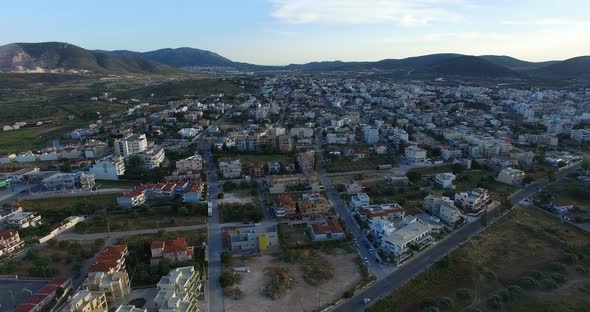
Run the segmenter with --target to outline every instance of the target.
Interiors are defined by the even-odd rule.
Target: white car
[[[364,303],[362,304],[366,304],[365,305],[369,303],[371,300],[370,298],[364,297],[366,298],[363,298],[362,302]]]

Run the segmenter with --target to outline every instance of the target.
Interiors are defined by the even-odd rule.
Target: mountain
[[[209,51],[192,48],[183,47],[174,49],[169,48],[146,52],[138,52],[123,50],[110,51],[111,54],[138,57],[144,59],[179,68],[188,67],[230,67],[238,64],[216,53]]]
[[[46,42],[42,43],[16,43],[0,46],[0,71],[9,72],[23,72],[30,71],[43,72],[66,71],[75,71],[86,70],[97,73],[133,73],[156,74],[164,74],[176,72],[177,70],[171,67],[158,63],[139,58],[127,56],[121,56],[93,51],[87,50],[71,44],[60,42]]]
[[[590,56],[580,56],[551,64],[547,66],[541,67],[534,71],[534,74],[549,77],[573,78],[582,77],[586,78],[590,78]]]
[[[537,69],[546,66],[554,64],[560,62],[558,61],[531,62],[520,60],[509,56],[485,55],[479,56],[479,57],[497,65],[506,67],[516,71]]]

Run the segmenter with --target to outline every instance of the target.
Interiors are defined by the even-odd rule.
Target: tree
[[[461,175],[464,171],[465,170],[465,166],[459,163],[454,163],[456,164],[452,164],[451,169],[453,174],[457,175]]]
[[[190,214],[188,208],[184,206],[182,206],[178,208],[178,214],[182,215],[183,216],[189,216]]]
[[[221,257],[221,261],[223,266],[230,266],[233,262],[233,253],[229,252],[222,252]]]
[[[590,170],[590,158],[587,158],[583,160],[581,166],[584,170]]]
[[[553,169],[548,169],[547,171],[547,175],[550,182],[556,181],[555,180],[555,170]]]
[[[465,300],[463,301],[471,300],[473,295],[472,291],[470,289],[466,288],[460,288],[456,290],[456,298],[459,300]]]
[[[414,183],[418,182],[421,178],[422,177],[421,173],[420,173],[416,171],[409,171],[406,175],[411,182]]]
[[[63,161],[61,165],[60,166],[60,171],[63,172],[72,172],[72,170],[71,163],[69,159],[63,159]]]
[[[528,184],[534,181],[534,180],[531,176],[527,175],[523,178],[523,183]]]
[[[224,197],[224,193],[222,192],[220,192],[217,197],[219,199],[223,199]]]

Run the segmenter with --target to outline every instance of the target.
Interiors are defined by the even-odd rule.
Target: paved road
[[[467,224],[444,239],[438,242],[421,253],[414,258],[403,264],[396,270],[385,278],[377,281],[376,283],[333,309],[333,311],[361,311],[365,309],[365,305],[362,302],[363,297],[372,299],[371,305],[381,298],[390,294],[411,279],[434,264],[437,261],[461,245],[466,241],[480,232],[483,228],[480,223],[476,221]],[[515,193],[510,199],[512,204],[516,205],[520,203],[525,199],[531,196],[550,183],[547,178],[546,179],[533,183]],[[580,168],[580,163],[564,168],[555,174],[555,181],[559,181]],[[495,216],[496,207],[490,209],[489,217]]]
[[[203,157],[207,174],[208,195],[213,207],[213,212],[211,217],[209,217],[208,246],[207,254],[208,270],[207,291],[208,289],[208,312],[224,312],[224,299],[223,290],[219,282],[221,274],[222,268],[220,256],[223,249],[223,236],[222,227],[220,223],[218,207],[217,206],[217,197],[221,189],[218,178],[215,164],[212,158],[211,145],[202,145]]]
[[[325,187],[326,192],[337,213],[343,221],[348,230],[359,243],[357,247],[357,251],[362,258],[368,258],[368,270],[379,279],[385,277],[395,269],[391,266],[384,265],[377,262],[377,256],[376,252],[370,253],[369,250],[371,245],[366,236],[362,231],[357,223],[352,216],[348,207],[342,200],[332,184],[330,179],[326,174],[323,164],[322,141],[321,135],[317,135],[316,142],[320,165],[319,174],[321,182]]]

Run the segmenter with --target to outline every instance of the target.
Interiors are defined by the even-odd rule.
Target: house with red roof
[[[273,204],[273,208],[276,218],[290,218],[296,215],[296,202],[293,198],[290,193],[283,193],[274,200]]]
[[[57,300],[66,294],[72,283],[71,279],[67,277],[56,277],[33,294],[25,301],[20,304],[12,311],[15,312],[34,312],[44,310],[54,306]]]
[[[125,257],[128,253],[128,249],[126,245],[111,245],[113,246],[108,246],[100,252],[96,258],[95,263],[90,267],[89,272],[99,272],[112,273],[124,270],[125,268]]]
[[[566,200],[560,199],[554,199],[549,205],[549,207],[556,211],[557,213],[562,214],[566,213],[571,210],[574,209],[575,205],[571,202]]]
[[[25,243],[25,242],[21,240],[19,234],[17,230],[5,230],[0,232],[0,257],[9,255],[23,248]]]
[[[391,203],[387,204],[383,204],[367,205],[360,208],[358,212],[361,219],[362,220],[370,224],[373,220],[380,219],[386,220],[403,219],[405,215],[405,211],[399,204],[395,203]]]
[[[194,250],[194,246],[189,246],[185,238],[183,237],[178,237],[174,240],[160,241],[153,241],[150,245],[151,254],[150,261],[152,265],[158,264],[161,260],[165,258],[170,260],[176,263],[185,262],[191,260],[193,255]]]
[[[342,227],[338,221],[339,220],[331,219],[323,223],[315,224],[311,224],[311,235],[314,241],[315,240],[340,239],[345,238],[345,233]]]

